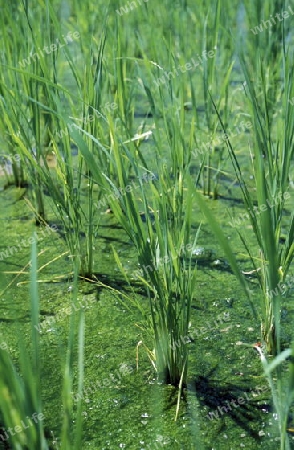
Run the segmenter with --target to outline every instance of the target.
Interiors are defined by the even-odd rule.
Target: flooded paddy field
[[[291,5],[278,0],[266,5],[252,1],[212,0],[208,2],[180,1],[111,3],[50,0],[34,6],[12,3],[1,8],[0,139],[0,449],[39,449],[222,450],[249,449],[288,450],[294,447],[293,390],[294,381],[293,348],[294,243],[293,188],[294,83]]]

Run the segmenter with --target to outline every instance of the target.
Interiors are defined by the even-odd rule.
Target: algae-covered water
[[[136,269],[136,259],[133,247],[111,214],[104,214],[100,225],[95,254],[96,272],[99,280],[115,289],[115,294],[94,283],[81,282],[78,300],[85,313],[86,326],[85,349],[85,384],[83,394],[84,438],[83,448],[96,449],[154,449],[169,448],[182,450],[202,448],[222,450],[242,448],[251,449],[261,448],[277,449],[278,432],[272,408],[269,388],[262,374],[260,359],[256,351],[238,344],[242,343],[253,344],[260,340],[260,323],[254,319],[251,308],[204,222],[198,243],[213,250],[220,263],[215,265],[210,259],[198,261],[198,289],[193,303],[191,326],[188,339],[190,348],[189,381],[185,398],[181,403],[179,419],[174,421],[178,393],[170,386],[159,385],[141,341],[148,342],[140,327],[144,319],[119,292],[128,292],[128,287],[118,269],[114,268],[114,261],[111,245],[115,245],[125,266],[131,270]],[[46,426],[52,433],[53,448],[58,448],[59,425],[62,414],[59,403],[61,384],[60,366],[66,343],[72,291],[71,265],[66,254],[42,268],[49,261],[66,252],[63,238],[58,232],[35,228],[32,213],[22,196],[23,190],[12,187],[1,192],[1,253],[11,247],[11,255],[1,262],[1,310],[0,329],[2,345],[7,344],[7,350],[16,360],[18,336],[29,344],[29,300],[28,267],[32,234],[38,242],[39,287],[41,316],[40,329],[41,341],[42,393]],[[225,222],[227,200],[212,203],[216,213],[223,218],[224,226],[245,271],[251,268],[241,252],[241,246],[232,230]],[[285,346],[290,343],[290,325],[293,319],[293,307],[291,303],[293,289],[289,288],[283,309],[283,339]],[[137,282],[137,297],[148,312],[147,300]],[[195,226],[201,217],[199,211],[195,211]],[[252,290],[256,289],[252,274]],[[251,228],[246,224],[249,238]],[[204,447],[198,446],[197,441],[204,443]]]

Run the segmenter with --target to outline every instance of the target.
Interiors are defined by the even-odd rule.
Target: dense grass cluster
[[[227,0],[161,2],[145,1],[126,4],[71,0],[39,0],[33,7],[28,0],[19,3],[13,1],[1,6],[0,25],[1,50],[0,61],[0,138],[2,153],[1,164],[6,187],[26,188],[26,197],[34,212],[36,227],[43,227],[53,215],[60,224],[72,264],[72,277],[78,290],[78,278],[99,283],[96,267],[98,255],[96,244],[101,218],[108,208],[135,248],[138,270],[130,275],[124,266],[117,248],[113,247],[115,261],[130,289],[124,296],[141,310],[134,286],[139,281],[148,300],[148,314],[143,328],[152,339],[152,348],[144,344],[159,381],[178,388],[177,418],[180,402],[188,384],[189,345],[182,337],[189,336],[192,304],[197,304],[197,276],[195,253],[203,222],[211,227],[252,309],[253,320],[261,323],[262,350],[258,347],[265,374],[269,382],[278,419],[281,450],[290,449],[287,426],[294,393],[293,360],[289,362],[289,373],[282,370],[294,350],[281,348],[281,311],[283,304],[280,286],[286,282],[294,255],[294,214],[287,216],[285,212],[293,175],[294,89],[292,18],[284,14],[284,19],[270,26],[255,27],[289,7],[284,0],[266,2]],[[33,246],[32,285],[32,360],[22,348],[21,377],[17,374],[9,356],[1,350],[0,388],[3,396],[1,408],[5,427],[15,427],[22,416],[43,412],[38,389],[40,375],[38,365],[39,344],[36,330],[39,309],[35,275],[36,250]],[[81,396],[75,411],[70,398],[73,374],[74,334],[79,321],[78,394],[83,390],[83,318],[75,319],[73,314],[64,369],[62,449],[81,448]],[[222,201],[226,194],[224,184],[228,192],[242,198],[250,224],[251,237],[257,245],[253,248],[231,213],[227,217],[235,227],[256,279],[254,296],[235,253],[212,210],[211,203]],[[14,448],[49,449],[42,423],[38,423],[16,435],[11,442]],[[77,423],[73,430],[71,423],[76,413]]]

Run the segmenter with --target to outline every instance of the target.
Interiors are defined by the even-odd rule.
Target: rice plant
[[[290,450],[291,448],[288,432],[292,432],[293,429],[291,423],[291,414],[293,410],[294,396],[294,373],[293,352],[294,348],[292,343],[292,347],[281,352],[273,361],[269,362],[264,355],[260,347],[256,347],[261,359],[265,377],[267,378],[271,391],[273,402],[278,423],[278,429],[280,440],[280,450]],[[289,370],[285,373],[282,368],[286,363],[289,367]]]
[[[225,1],[219,0],[215,0],[212,5],[208,4],[201,10],[203,27],[202,60],[202,75],[204,108],[206,127],[205,133],[199,138],[195,130],[195,142],[198,148],[203,144],[202,139],[205,139],[205,152],[202,158],[203,169],[202,174],[203,194],[215,199],[219,197],[218,179],[225,162],[224,153],[225,145],[218,146],[215,144],[218,131],[218,123],[217,118],[214,113],[213,106],[209,97],[209,92],[213,92],[215,98],[219,109],[222,108],[222,116],[225,123],[228,124],[229,99],[229,84],[232,70],[234,65],[232,40],[228,28],[228,21],[226,16],[223,11],[227,9]],[[193,104],[196,105],[196,95],[195,88],[191,82]],[[220,54],[225,54],[225,57],[220,58]]]
[[[167,120],[166,126],[170,134],[168,150],[171,156],[171,167],[159,162],[159,179],[151,184],[150,191],[143,185],[141,172],[150,171],[145,162],[139,146],[130,141],[129,147],[117,140],[113,121],[109,123],[112,143],[110,158],[116,170],[117,182],[113,181],[106,174],[102,173],[85,146],[80,149],[96,180],[108,187],[108,192],[118,193],[118,195],[108,195],[109,203],[117,219],[127,233],[137,250],[139,267],[141,271],[138,276],[147,288],[154,343],[154,349],[150,349],[149,354],[154,361],[160,381],[182,387],[187,384],[188,347],[181,341],[181,336],[186,336],[189,328],[191,303],[194,294],[195,280],[195,268],[191,266],[192,250],[196,238],[191,231],[193,189],[189,183],[188,164],[189,152],[185,152],[183,140],[179,133],[179,127]],[[133,172],[138,183],[138,193],[130,186],[130,172]],[[162,145],[162,138],[158,135],[157,147],[159,152]],[[137,165],[137,154],[142,164]]]
[[[19,31],[14,20],[12,20],[12,10],[15,18],[17,18],[19,14],[16,7],[5,5],[3,8],[0,21],[3,32],[2,38],[3,46],[1,57],[1,63],[2,67],[0,85],[0,98],[1,118],[0,125],[3,137],[7,145],[7,149],[10,156],[9,160],[13,172],[14,182],[17,187],[24,187],[26,183],[24,169],[20,163],[20,156],[18,153],[18,147],[15,138],[19,133],[19,127],[25,124],[18,104],[17,108],[11,98],[15,98],[16,94],[12,94],[14,88],[17,92],[18,86],[18,81],[14,73],[8,70],[6,66],[15,67],[18,63],[18,57],[22,52],[23,44],[19,39]],[[22,27],[21,32],[25,34],[25,29]],[[9,122],[12,118],[12,123]]]
[[[41,375],[40,356],[42,349],[40,345],[39,320],[39,300],[37,284],[37,251],[35,243],[32,247],[30,293],[30,304],[31,346],[30,351],[26,348],[20,331],[19,335],[19,360],[17,366],[6,350],[0,348],[0,381],[1,403],[0,408],[5,428],[0,435],[2,442],[8,440],[13,449],[47,450],[52,448],[49,441],[51,437],[46,424],[46,418],[43,413],[43,402],[41,396]],[[81,400],[78,401],[76,413],[74,412],[72,396],[75,330],[77,319],[72,310],[67,350],[63,370],[63,396],[61,400],[64,409],[63,414],[60,449],[81,449],[82,427]],[[83,347],[84,325],[83,317],[79,317],[78,372],[78,392],[81,393],[83,388]],[[73,430],[72,419],[76,420],[76,425]],[[77,293],[76,287],[74,293],[75,297]],[[77,281],[77,270],[75,278]]]
[[[37,29],[38,18],[31,19],[28,11],[22,11],[25,15],[24,26],[29,28],[30,42],[34,49],[40,48],[35,55],[31,55],[29,47],[25,50],[29,56],[25,61],[30,62],[26,70],[9,67],[7,73],[11,79],[17,81],[19,96],[12,95],[3,78],[2,90],[5,94],[3,98],[3,109],[4,125],[12,135],[15,123],[19,124],[19,132],[15,138],[21,158],[20,168],[26,167],[29,180],[33,188],[36,211],[36,223],[44,223],[45,217],[43,192],[45,189],[52,199],[51,205],[63,225],[63,233],[73,259],[79,257],[81,261],[80,267],[82,276],[86,278],[92,278],[94,269],[94,245],[93,240],[97,233],[98,224],[96,202],[101,196],[101,190],[97,194],[88,168],[84,166],[79,154],[75,161],[73,157],[73,142],[71,131],[80,127],[94,134],[102,134],[105,118],[102,112],[102,92],[101,85],[103,70],[102,62],[104,43],[97,45],[93,40],[92,50],[82,55],[86,61],[86,69],[84,74],[74,63],[72,54],[64,44],[60,54],[57,47],[62,40],[62,31],[55,12],[50,4],[46,1],[46,18],[44,22],[45,35],[41,37]],[[74,80],[77,91],[74,104],[70,91],[58,84],[57,65],[61,60],[67,62],[68,68],[66,75]],[[42,50],[46,41],[55,41],[53,50],[46,56]],[[64,102],[70,110],[75,122],[70,122],[64,110]],[[91,149],[95,144],[85,134],[84,138]],[[54,160],[55,169],[50,168],[50,158]],[[97,63],[93,63],[97,47]],[[26,121],[27,113],[33,119]],[[18,55],[19,60],[23,54],[23,49]],[[102,120],[92,120],[98,115]],[[9,17],[9,9],[7,5],[7,17]],[[20,94],[24,94],[25,104]],[[103,156],[99,162],[103,164]],[[87,198],[86,208],[84,202]]]
[[[283,108],[285,112],[278,120],[276,131],[278,137],[275,141],[268,114],[263,115],[263,108],[267,111],[267,97],[265,85],[262,93],[263,107],[260,107],[255,86],[249,74],[248,68],[242,56],[241,61],[248,88],[248,97],[254,124],[254,130],[255,134],[251,157],[256,194],[256,206],[247,182],[244,178],[234,149],[228,139],[228,148],[238,181],[241,187],[243,198],[257,243],[260,249],[259,257],[254,257],[241,231],[237,229],[239,235],[249,256],[257,276],[261,294],[262,335],[269,352],[275,354],[280,353],[280,325],[281,291],[278,287],[284,282],[294,255],[293,235],[294,229],[294,218],[293,213],[287,228],[285,245],[282,239],[282,230],[285,225],[284,214],[285,201],[290,197],[288,192],[291,175],[293,152],[293,145],[291,141],[294,130],[294,116],[289,104],[293,83],[293,70],[289,61],[292,57],[290,53],[284,53],[283,76],[284,85],[283,98]],[[265,79],[261,61],[259,67],[261,83]],[[227,131],[218,112],[219,119],[225,132]]]
[[[281,99],[280,95],[281,67],[283,64],[283,48],[286,42],[290,40],[290,21],[286,20],[281,20],[281,16],[285,12],[290,15],[285,0],[274,0],[274,1],[260,5],[253,1],[245,2],[246,16],[248,27],[246,38],[242,42],[247,46],[250,57],[248,61],[252,70],[251,79],[253,81],[252,74],[258,72],[259,68],[259,58],[255,56],[256,50],[262,49],[262,57],[264,73],[264,82],[259,81],[259,87],[258,91],[265,89],[267,94],[267,105],[264,113],[267,115],[270,127],[273,124],[276,105]]]
[[[284,212],[285,200],[291,196],[288,192],[291,175],[293,152],[293,145],[290,140],[294,130],[293,113],[289,104],[293,83],[293,71],[290,60],[293,56],[286,51],[283,55],[283,81],[284,85],[282,103],[284,114],[277,118],[277,140],[275,141],[268,114],[264,115],[257,99],[257,93],[251,80],[244,60],[242,59],[243,68],[248,87],[248,94],[252,108],[252,114],[254,122],[255,139],[252,150],[253,156],[252,163],[257,195],[257,206],[262,212],[258,214],[249,195],[249,191],[244,182],[238,169],[239,178],[242,183],[244,200],[250,214],[253,230],[258,242],[261,252],[261,272],[259,280],[264,299],[262,332],[269,351],[274,353],[279,352],[280,304],[280,298],[279,285],[284,282],[294,255],[293,236],[294,218],[292,213],[290,222],[287,226],[285,246],[282,242],[282,231],[285,226]],[[268,99],[264,83],[262,96],[265,110],[268,111]],[[259,67],[262,81],[264,79],[264,73],[260,62]]]

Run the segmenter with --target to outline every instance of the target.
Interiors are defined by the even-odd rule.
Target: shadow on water
[[[31,316],[29,314],[25,314],[25,315],[21,317],[7,318],[1,318],[0,316],[0,324],[1,322],[6,323],[26,323],[30,321],[31,320]]]
[[[135,112],[134,113],[134,118],[153,118],[154,116],[152,112],[145,112],[137,111]]]
[[[252,437],[255,441],[260,443],[261,439],[257,431],[260,420],[260,414],[264,411],[270,412],[272,408],[269,403],[259,397],[258,399],[254,398],[252,394],[252,390],[248,386],[249,382],[245,384],[245,379],[241,385],[233,384],[229,382],[223,383],[218,380],[213,380],[213,375],[216,369],[215,367],[205,376],[199,376],[191,382],[190,391],[196,393],[200,406],[211,409],[206,416],[209,422],[222,421],[222,426],[225,427],[224,419],[229,416],[236,424]]]
[[[209,271],[211,275],[211,270],[215,270],[232,274],[234,273],[228,264],[224,259],[208,260],[202,260],[200,261],[195,258],[196,259],[192,259],[192,266],[196,267],[199,269],[205,270],[209,270]]]
[[[99,233],[99,229],[104,228],[109,230],[110,229],[116,230],[117,229],[121,230],[123,228],[117,224],[106,224],[108,225],[99,224],[99,226],[97,226],[98,230],[98,238],[103,239],[106,241],[114,242],[118,242],[122,244],[128,244],[128,241],[121,239],[117,237],[104,236]],[[56,231],[61,238],[65,240],[66,238],[66,233],[68,233],[63,224],[59,221],[55,221],[54,223],[51,221],[47,221],[47,224],[50,226],[54,225]],[[81,238],[85,238],[87,234],[83,231],[79,231],[79,237]],[[73,229],[69,231],[71,232],[69,233],[75,233],[77,232]]]

